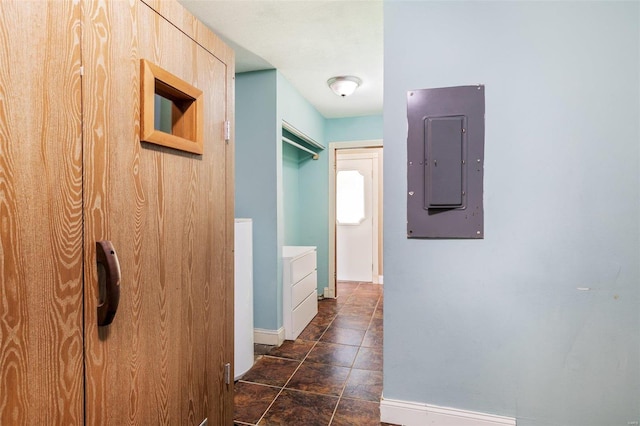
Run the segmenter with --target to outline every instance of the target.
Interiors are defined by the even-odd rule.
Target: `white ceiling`
[[[325,117],[334,118],[381,114],[383,95],[383,0],[179,0],[186,8],[236,50],[236,73],[275,68]],[[343,98],[336,95],[328,88],[326,82],[331,76],[354,75],[362,79],[363,83],[353,95]]]

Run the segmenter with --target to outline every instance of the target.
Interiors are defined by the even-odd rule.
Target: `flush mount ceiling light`
[[[358,77],[352,76],[337,76],[330,78],[327,82],[328,86],[333,90],[333,92],[342,97],[348,96],[352,94],[362,82]]]

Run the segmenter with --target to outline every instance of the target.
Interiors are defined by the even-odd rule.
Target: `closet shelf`
[[[294,141],[283,136],[282,138],[283,142],[287,143],[301,150],[309,153],[312,154],[312,159],[314,160],[318,160],[319,156],[319,154],[295,142]]]
[[[282,128],[297,138],[303,141],[307,144],[317,148],[323,151],[326,147],[312,138],[300,131],[286,121],[284,119],[282,122]]]

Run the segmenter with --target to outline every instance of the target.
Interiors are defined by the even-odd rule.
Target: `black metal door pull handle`
[[[120,283],[121,275],[119,263],[115,249],[110,241],[105,240],[96,242],[96,258],[98,274],[98,279],[99,299],[97,309],[97,318],[98,326],[108,326],[113,320],[117,311],[120,295]]]

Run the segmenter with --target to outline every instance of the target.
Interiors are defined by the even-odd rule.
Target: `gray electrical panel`
[[[408,157],[407,234],[409,238],[484,238],[483,215],[484,117],[485,111],[484,85],[414,90],[408,93],[408,127],[407,150]]]

